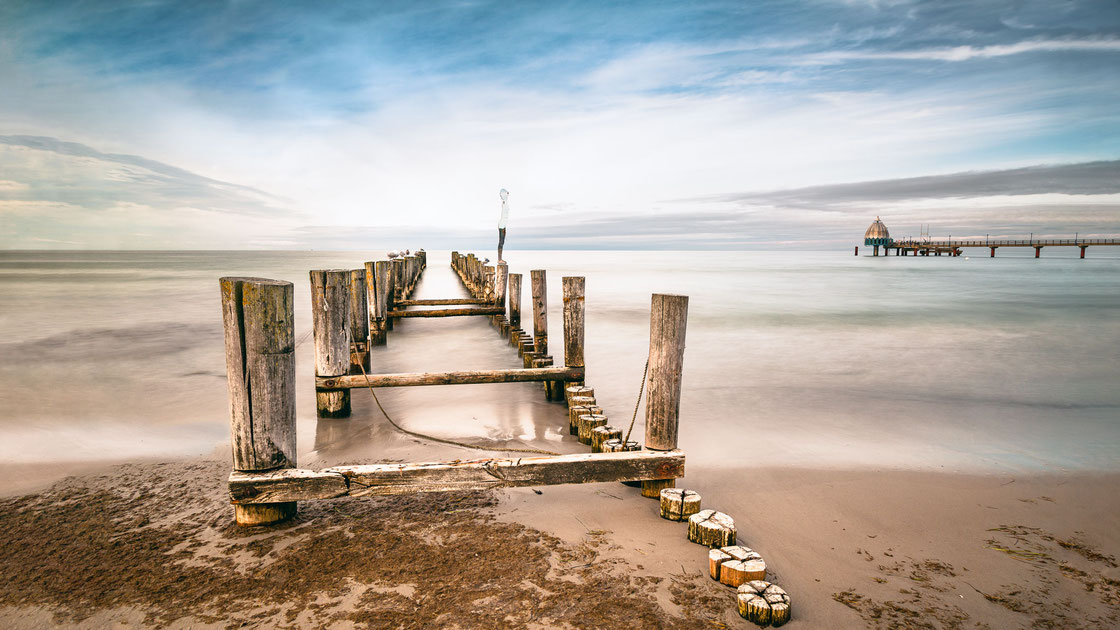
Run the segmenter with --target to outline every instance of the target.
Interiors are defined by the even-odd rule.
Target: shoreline
[[[409,625],[399,614],[424,606],[420,619],[480,628],[486,618],[517,627],[541,627],[578,618],[575,628],[622,622],[637,614],[656,627],[755,627],[735,615],[732,591],[706,577],[707,550],[685,540],[685,525],[659,519],[656,501],[640,497],[637,490],[612,483],[505,489],[487,493],[454,493],[308,502],[293,525],[238,531],[223,495],[228,458],[204,457],[154,463],[98,464],[33,495],[11,496],[18,482],[0,466],[6,570],[26,577],[0,590],[0,622],[6,627],[91,627],[119,621],[134,627],[217,624],[282,625]],[[700,491],[704,506],[735,517],[740,543],[762,552],[772,577],[792,595],[793,627],[1014,627],[1035,623],[1077,628],[1120,623],[1120,532],[1112,531],[1120,513],[1120,473],[1070,473],[1014,476],[927,472],[708,467],[693,464],[679,486]],[[277,598],[247,610],[243,599],[254,592],[237,577],[283,566],[285,584],[272,589]],[[500,618],[477,612],[479,602],[496,598],[538,606],[526,617],[507,602]],[[169,597],[160,585],[185,579],[214,585]],[[97,583],[107,579],[129,584],[128,590]],[[67,562],[66,573],[55,572],[51,558]],[[146,565],[162,557],[172,560],[159,570]],[[462,556],[476,545],[479,556]],[[392,601],[375,603],[376,592]],[[74,582],[100,576],[83,587]],[[369,541],[351,546],[348,537]],[[114,544],[131,551],[113,554]]]

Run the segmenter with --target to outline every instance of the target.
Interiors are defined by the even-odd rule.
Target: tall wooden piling
[[[367,284],[372,281],[373,287],[371,302],[371,345],[386,345],[387,337],[389,302],[389,293],[391,270],[391,263],[387,260],[380,260],[373,263],[372,279],[367,280]]]
[[[585,277],[562,277],[563,311],[564,363],[566,367],[585,367],[584,352],[585,328]],[[565,396],[564,387],[559,383],[553,383],[550,399],[555,400],[563,400]]]
[[[680,295],[653,294],[651,304],[649,362],[647,381],[647,400],[645,414],[645,447],[649,450],[667,451],[677,449],[679,412],[687,320],[688,297]],[[658,499],[661,489],[674,486],[674,481],[670,480],[642,481],[642,495]]]
[[[313,323],[315,350],[315,372],[317,377],[341,376],[349,373],[350,359],[350,274],[348,270],[312,270],[310,274]],[[349,417],[351,410],[349,390],[322,390],[316,389],[317,413],[318,417]]]
[[[357,367],[359,363],[368,373],[370,367],[369,360],[369,315],[367,295],[366,269],[350,270],[350,312],[351,340],[355,347],[351,359],[351,364],[355,373],[360,372]]]
[[[511,343],[516,344],[518,335],[520,334],[521,318],[521,286],[522,274],[509,274],[508,286],[509,290],[508,300],[509,304],[509,313],[508,317],[510,329],[510,339]]]
[[[546,274],[545,270],[531,270],[531,293],[533,317],[534,351],[543,355],[547,354],[547,293]]]
[[[393,287],[394,291],[393,298],[394,302],[405,298],[404,259],[400,257],[391,260],[392,265]]]
[[[508,287],[508,266],[506,262],[501,261],[496,264],[495,271],[494,304],[500,306],[505,310],[506,299]]]
[[[296,467],[296,431],[293,284],[287,282],[257,278],[224,277],[220,279],[230,408],[233,469],[244,472]],[[295,514],[296,502],[235,505],[236,522],[240,525],[258,525],[279,522]]]

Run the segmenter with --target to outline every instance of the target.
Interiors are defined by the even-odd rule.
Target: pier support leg
[[[996,249],[998,248],[994,247],[990,247],[990,257],[993,258],[995,257]]]
[[[645,449],[650,450],[667,451],[677,448],[678,438],[679,412],[688,305],[688,297],[680,295],[653,294],[651,305],[649,364],[647,379],[647,402],[645,412]],[[642,481],[642,496],[659,499],[661,489],[675,486],[674,479]]]
[[[566,367],[585,367],[584,356],[585,328],[585,277],[562,277],[563,301],[563,330],[565,346],[564,363]],[[563,400],[566,383],[560,382],[551,382],[552,390],[550,400]]]
[[[296,467],[296,433],[293,287],[290,282],[253,278],[220,278],[231,423],[231,439],[234,470],[247,472]],[[296,502],[275,503],[235,506],[236,523],[243,526],[271,524],[287,519],[296,513]]]
[[[522,274],[509,274],[509,295],[508,318],[510,329],[510,337],[511,343],[516,344],[516,338],[513,331],[519,331],[521,324],[521,296]]]
[[[1080,258],[1083,259],[1085,258],[1085,254],[1086,252],[1087,246],[1079,246],[1080,252]]]
[[[341,376],[348,374],[350,365],[350,279],[349,270],[312,270],[310,274],[315,356],[315,373],[317,377]],[[317,416],[323,418],[349,417],[351,410],[349,390],[316,390]]]
[[[856,246],[855,247],[854,255],[857,256],[858,256],[859,248],[860,247]]]
[[[366,289],[366,272],[364,268],[350,271],[350,307],[351,337],[352,343],[364,345],[351,354],[351,373],[360,373],[362,368],[368,372],[370,368],[369,359],[369,320],[368,303]]]
[[[548,351],[547,300],[546,270],[531,270],[531,291],[533,318],[534,351],[546,355]]]
[[[374,290],[371,313],[376,322],[376,332],[371,323],[371,345],[385,345],[387,341],[387,331],[390,319],[387,315],[390,306],[389,297],[391,290],[391,263],[387,260],[379,260],[374,263],[373,270],[373,284]]]
[[[873,256],[878,256],[879,246],[877,245],[875,245],[873,251]]]
[[[1040,254],[1042,247],[1038,246],[1037,246],[1033,249],[1035,249],[1035,258],[1040,258]]]

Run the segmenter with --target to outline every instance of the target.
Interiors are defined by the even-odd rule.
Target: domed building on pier
[[[864,245],[877,247],[881,246],[886,247],[890,245],[892,241],[888,230],[878,216],[876,219],[868,228],[865,233]]]

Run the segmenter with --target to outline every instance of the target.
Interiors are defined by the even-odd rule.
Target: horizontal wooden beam
[[[395,305],[400,306],[424,306],[447,305],[458,305],[489,304],[484,298],[475,298],[465,297],[463,298],[429,299],[408,299],[395,301]]]
[[[522,382],[549,381],[580,382],[584,380],[585,371],[583,367],[561,367],[553,367],[475,371],[462,371],[423,373],[406,373],[355,375],[324,377],[316,377],[316,388],[322,390],[363,388],[368,386],[383,387],[476,384]]]
[[[665,479],[674,479],[684,476],[685,454],[679,450],[669,451],[640,451],[609,453],[586,453],[546,457],[500,458],[468,461],[340,466],[319,471],[288,469],[260,473],[234,472],[229,476],[229,491],[232,503],[241,505],[336,498],[346,496],[389,495],[417,492],[476,490],[503,487]]]
[[[396,318],[423,317],[445,317],[460,316],[483,315],[494,315],[504,313],[504,308],[500,306],[483,306],[476,308],[445,309],[409,310],[397,310],[389,312],[389,317]]]

